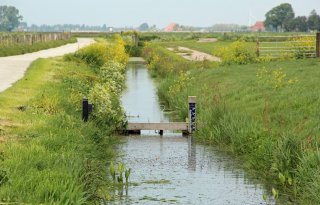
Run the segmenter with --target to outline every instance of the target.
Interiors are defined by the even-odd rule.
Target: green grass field
[[[319,109],[320,99],[318,91],[320,87],[318,76],[320,76],[320,59],[293,60],[295,59],[279,60],[263,63],[250,63],[246,65],[240,65],[234,64],[206,67],[181,59],[177,60],[173,53],[164,53],[157,43],[149,45],[145,50],[145,56],[149,63],[149,67],[154,76],[158,76],[159,84],[158,93],[161,99],[169,106],[180,113],[180,120],[184,120],[187,116],[186,100],[188,96],[198,96],[198,111],[197,130],[195,137],[198,141],[224,147],[232,155],[243,158],[245,168],[251,172],[255,172],[262,180],[266,180],[273,186],[275,191],[286,197],[288,202],[297,201],[303,204],[320,204],[320,199],[318,195],[320,188],[320,159],[319,144],[320,126]],[[204,51],[209,51],[211,46],[203,45],[193,42],[170,42],[161,44],[166,47],[173,47],[179,45],[187,46]]]
[[[75,94],[84,88],[78,88],[75,83],[83,81],[90,83],[94,74],[87,66],[64,62],[60,59],[49,59],[47,60],[39,60],[32,64],[25,77],[18,82],[11,88],[0,94],[0,154],[1,158],[0,165],[0,199],[3,203],[52,204],[86,204],[97,200],[100,191],[106,191],[102,194],[108,195],[107,179],[104,173],[106,163],[114,154],[112,150],[112,138],[108,137],[108,128],[103,129],[91,122],[86,124],[81,121],[81,98],[77,98]]]

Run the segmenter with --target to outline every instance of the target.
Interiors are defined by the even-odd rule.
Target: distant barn
[[[251,31],[254,32],[258,32],[265,31],[265,26],[263,21],[258,21],[254,24],[256,25],[251,26]]]
[[[166,27],[165,27],[164,31],[167,32],[171,32],[175,31],[178,25],[176,23],[172,23],[170,24]]]

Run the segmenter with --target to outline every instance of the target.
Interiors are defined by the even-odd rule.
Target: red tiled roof
[[[174,31],[174,30],[177,25],[176,23],[171,23],[171,24],[167,26],[164,30],[166,32],[170,32]]]
[[[258,21],[255,23],[256,24],[252,26],[251,29],[261,30],[265,29],[264,22],[262,21]]]

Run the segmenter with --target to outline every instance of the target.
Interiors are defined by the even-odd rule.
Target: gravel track
[[[175,52],[179,55],[188,60],[193,61],[203,61],[205,60],[217,62],[221,62],[221,58],[205,53],[195,50],[184,47],[178,47],[177,50],[173,48],[166,48],[169,50]]]

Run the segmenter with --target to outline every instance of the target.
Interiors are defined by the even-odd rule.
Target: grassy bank
[[[166,42],[185,41],[189,41],[196,40],[196,41],[200,38],[216,38],[220,41],[227,41],[232,42],[236,41],[241,40],[248,42],[256,42],[257,38],[263,36],[267,36],[271,37],[275,36],[279,36],[280,34],[276,32],[220,32],[212,32],[208,33],[196,32],[156,32],[158,33],[142,32],[144,33],[140,33],[140,39],[144,41],[149,41],[151,40],[159,42]],[[312,33],[302,32],[301,33],[297,32],[283,32],[282,31],[281,36],[293,36],[308,35],[312,35]]]
[[[74,43],[77,41],[76,38],[72,38],[68,40],[59,40],[47,42],[37,42],[31,45],[29,44],[19,44],[8,46],[4,46],[0,45],[0,57],[8,56],[17,55],[34,52],[41,50],[58,47],[69,43]]]
[[[160,82],[158,93],[161,99],[165,101],[167,105],[179,113],[181,121],[187,117],[187,106],[186,102],[187,96],[194,95],[198,97],[198,130],[194,137],[199,141],[211,144],[220,145],[229,151],[231,155],[243,158],[244,166],[248,169],[256,172],[261,179],[266,179],[273,184],[273,193],[276,199],[279,194],[287,197],[288,201],[298,201],[304,204],[319,204],[320,178],[319,168],[320,164],[319,140],[320,130],[319,107],[320,99],[318,93],[320,87],[318,81],[320,61],[316,59],[302,60],[286,60],[263,63],[256,63],[252,62],[245,65],[232,64],[211,68],[196,66],[191,62],[181,59],[177,60],[159,49],[157,44],[150,44],[145,51],[145,55],[149,63],[149,67],[154,75],[159,77]]]
[[[27,72],[24,78],[19,81],[12,87],[0,94],[0,202],[5,203],[30,204],[95,204],[111,198],[106,167],[114,154],[112,147],[115,141],[112,136],[124,118],[119,102],[118,90],[105,90],[113,85],[120,89],[124,85],[120,82],[111,82],[114,78],[109,75],[119,76],[124,70],[116,70],[125,67],[119,62],[126,63],[125,58],[124,47],[115,43],[112,45],[104,45],[106,49],[101,51],[99,56],[96,52],[92,53],[98,46],[93,45],[65,58],[41,59],[33,63]],[[88,123],[84,123],[81,118],[81,101],[82,97],[89,97],[89,102],[95,102],[95,108]],[[110,103],[103,102],[106,109],[111,109],[119,111],[112,114],[112,118],[104,118],[99,102],[103,98],[105,99],[105,94],[111,97],[105,100]],[[103,58],[103,64],[99,66],[92,61],[87,61],[88,56],[95,56],[99,59]],[[110,82],[104,76],[104,71],[108,71]],[[114,48],[118,48],[118,53],[111,52]],[[99,92],[101,87],[103,96]],[[119,58],[122,54],[124,58]]]
[[[211,55],[219,55],[218,52],[218,50],[224,47],[230,46],[233,42],[227,41],[208,42],[202,43],[204,42],[192,41],[177,41],[173,42],[164,42],[158,43],[161,45],[167,47],[177,48],[178,47],[185,47],[203,52],[204,52]],[[255,55],[256,49],[256,43],[252,42],[246,42],[244,43],[252,55]]]

